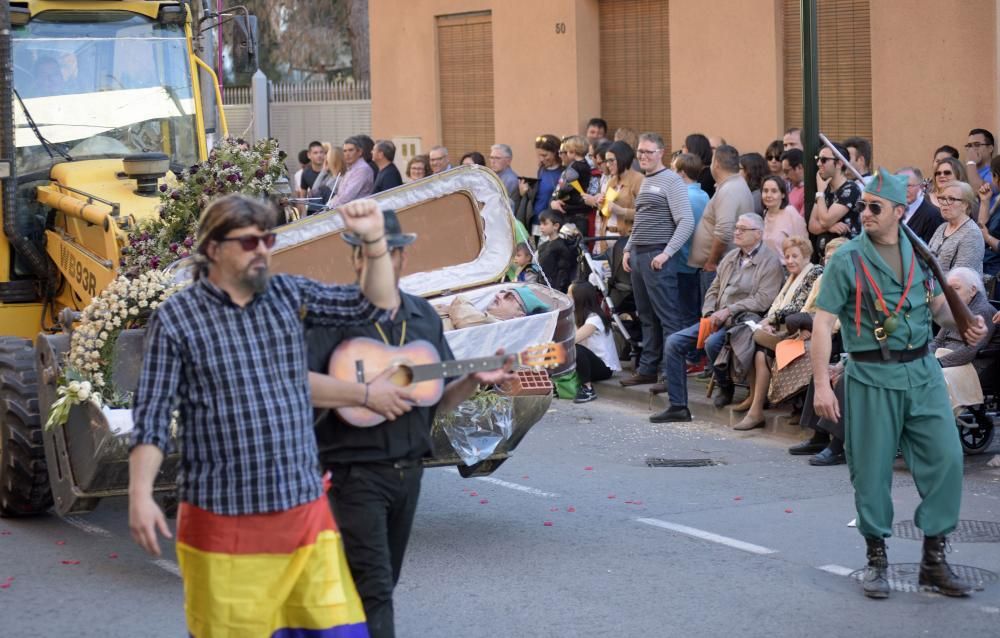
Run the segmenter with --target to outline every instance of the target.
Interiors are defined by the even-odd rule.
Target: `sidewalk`
[[[605,398],[628,402],[637,408],[645,410],[651,415],[666,408],[666,395],[653,396],[649,391],[650,385],[622,387],[618,381],[629,374],[630,370],[623,370],[610,380],[594,383],[599,400]],[[707,421],[728,429],[743,418],[745,412],[736,412],[730,408],[718,409],[714,407],[712,398],[706,396],[708,380],[699,379],[695,376],[688,376],[689,408],[695,420]],[[765,410],[765,418],[766,424],[763,431],[769,434],[779,435],[790,440],[797,440],[807,438],[806,433],[797,423],[791,424],[790,407],[784,405],[779,409]],[[738,404],[746,397],[746,389],[737,386],[734,402]]]

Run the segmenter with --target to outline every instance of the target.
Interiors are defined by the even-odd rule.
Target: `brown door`
[[[494,142],[494,101],[491,12],[479,12],[471,14],[437,16],[437,32],[440,105],[443,145],[447,147],[453,164],[457,165],[464,152],[477,151],[488,156],[490,147]]]
[[[671,137],[670,120],[669,9],[667,0],[600,0],[599,9],[600,28],[599,32],[600,64],[601,114],[609,122],[609,137],[618,127],[632,128],[637,134],[646,131],[658,132],[669,145]]]

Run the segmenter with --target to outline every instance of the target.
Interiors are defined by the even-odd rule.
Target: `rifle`
[[[933,275],[940,285],[957,327],[963,338],[966,331],[974,326],[975,322],[974,316],[968,307],[948,284],[947,279],[939,263],[927,246],[908,226],[905,222],[900,221],[899,225],[910,241],[916,254],[927,264]],[[824,134],[820,133],[819,137],[821,141],[853,174],[860,181],[864,180],[862,176],[857,170],[836,148]]]

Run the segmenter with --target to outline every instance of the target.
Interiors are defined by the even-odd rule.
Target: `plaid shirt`
[[[221,515],[232,515],[283,511],[321,497],[322,489],[307,373],[303,321],[308,325],[346,326],[376,321],[385,314],[364,298],[358,286],[329,286],[298,276],[275,275],[266,291],[241,308],[204,277],[167,300],[154,313],[148,325],[142,370],[135,395],[132,446],[149,443],[169,452],[171,411],[179,410],[178,439],[181,455],[178,483],[180,500]]]

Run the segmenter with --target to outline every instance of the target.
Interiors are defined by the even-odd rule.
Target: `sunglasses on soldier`
[[[883,211],[883,206],[881,203],[873,201],[867,201],[861,200],[859,207],[859,214],[864,212],[867,209],[874,216],[879,216]]]

